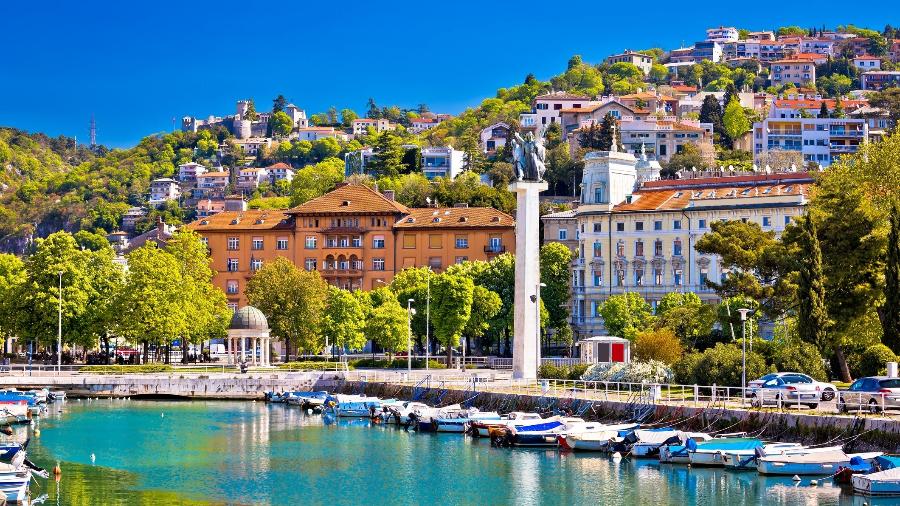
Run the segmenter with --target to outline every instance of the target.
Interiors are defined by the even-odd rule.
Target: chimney
[[[158,238],[162,238],[165,236],[166,232],[166,225],[161,216],[157,216],[157,236]]]
[[[395,201],[395,191],[393,190],[384,190],[382,193],[384,197],[391,201]]]
[[[455,203],[453,207],[456,208],[467,208],[469,207],[468,203]]]

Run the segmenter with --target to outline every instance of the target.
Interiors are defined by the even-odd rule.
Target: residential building
[[[250,137],[248,138],[231,139],[227,142],[230,142],[240,149],[243,154],[248,157],[255,157],[260,151],[264,151],[270,148],[274,145],[274,139],[263,137]]]
[[[230,304],[238,306],[247,304],[244,292],[247,281],[255,271],[279,256],[285,257],[301,268],[318,271],[328,283],[347,289],[371,290],[390,282],[394,275],[403,268],[429,266],[438,273],[452,264],[468,260],[487,260],[501,253],[514,250],[514,222],[511,216],[493,209],[464,207],[409,209],[391,198],[363,185],[344,184],[329,193],[287,211],[260,211],[224,212],[198,220],[186,226],[202,235],[210,249],[215,285],[224,290]]]
[[[799,53],[792,53],[789,59],[794,60],[805,60],[812,61],[816,65],[820,65],[825,63],[829,60],[828,56],[823,54],[815,53],[797,52]]]
[[[900,71],[870,71],[862,74],[860,79],[861,81],[861,88],[864,90],[868,90],[879,91],[889,87],[895,87],[900,86]]]
[[[790,83],[799,87],[811,83],[815,83],[816,77],[815,63],[811,60],[782,59],[771,62],[770,69],[770,80],[773,86],[777,86]]]
[[[754,32],[749,32],[747,35],[747,40],[764,41],[775,41],[776,39],[774,32],[770,31],[756,31]]]
[[[760,49],[762,42],[758,40],[739,40],[735,41],[722,43],[723,58],[730,61],[734,59],[743,58],[747,58],[760,59],[761,55]]]
[[[882,139],[889,132],[893,130],[895,126],[895,122],[891,119],[889,114],[886,110],[866,104],[846,113],[851,118],[864,120],[868,128],[868,139],[871,141],[877,141]]]
[[[431,179],[442,177],[456,178],[462,172],[464,163],[464,153],[449,147],[426,147],[421,149],[422,171],[426,178]]]
[[[207,198],[197,201],[196,206],[197,216],[201,218],[225,211],[225,199],[211,199]]]
[[[761,41],[759,48],[760,54],[759,59],[764,62],[771,62],[785,58],[790,52],[786,47],[785,43],[778,41]]]
[[[623,53],[609,56],[606,59],[606,63],[611,65],[617,63],[629,63],[635,65],[643,71],[645,75],[649,74],[653,64],[653,58],[645,54],[633,51],[627,50]]]
[[[853,37],[837,41],[835,48],[836,54],[851,55],[854,57],[868,54],[871,46],[870,40],[866,37]]]
[[[157,206],[171,200],[178,200],[180,193],[180,189],[177,181],[170,178],[157,178],[150,182],[150,193],[149,204],[152,206]]]
[[[791,94],[784,98],[778,98],[773,101],[768,114],[769,118],[780,118],[778,119],[809,117],[819,117],[823,102],[829,111],[834,111],[837,105],[837,99],[825,99],[818,95],[810,98],[804,95],[795,95]],[[852,111],[869,103],[865,100],[856,100],[846,99],[841,101],[841,107],[847,112]]]
[[[396,125],[391,124],[388,119],[380,118],[376,119],[366,118],[360,118],[352,121],[352,132],[354,136],[362,136],[367,134],[369,128],[373,129],[376,134],[387,130],[392,130],[396,128]]]
[[[307,128],[309,125],[305,110],[299,108],[292,103],[285,107],[284,111],[291,119],[293,123],[293,128]]]
[[[179,165],[179,171],[178,180],[183,184],[190,186],[196,185],[197,177],[207,172],[208,169],[205,166],[192,162]]]
[[[835,41],[831,39],[803,37],[800,42],[800,53],[811,53],[828,56],[834,56],[835,54],[834,49]]]
[[[671,292],[695,292],[706,302],[717,302],[718,296],[705,282],[720,279],[726,271],[717,256],[698,253],[695,248],[697,238],[708,231],[711,223],[722,220],[743,220],[758,223],[763,229],[780,233],[789,222],[802,214],[813,178],[804,173],[751,175],[651,181],[638,184],[637,159],[630,154],[614,152],[592,152],[585,156],[583,203],[574,211],[579,233],[577,256],[572,262],[573,300],[572,309],[573,329],[578,337],[602,335],[605,329],[598,310],[609,296],[637,292],[654,307],[664,294]]]
[[[720,43],[715,41],[701,41],[695,43],[691,54],[696,62],[707,60],[714,62],[719,62],[722,58],[723,51]]]
[[[890,45],[888,52],[888,58],[891,62],[896,63],[900,63],[900,39],[894,39]]]
[[[374,153],[373,148],[367,147],[353,152],[349,152],[344,155],[345,165],[345,176],[349,176],[355,174],[367,174],[367,167]]]
[[[739,41],[739,31],[734,27],[721,27],[708,29],[706,31],[707,35],[706,40],[721,43]]]
[[[431,129],[435,127],[440,123],[437,119],[428,117],[419,117],[411,120],[410,123],[410,131],[415,134],[419,134],[427,130]]]
[[[667,66],[671,64],[696,64],[698,60],[696,58],[693,45],[690,47],[683,47],[669,51],[669,63]]]
[[[862,73],[874,70],[881,70],[881,60],[879,57],[868,55],[862,55],[853,58],[853,65]]]
[[[623,121],[619,123],[620,140],[626,151],[636,154],[643,150],[660,161],[668,161],[673,155],[682,151],[685,145],[690,144],[695,145],[703,156],[711,163],[715,157],[715,151],[713,141],[713,127],[711,123],[700,123],[695,121],[685,120],[678,121],[673,117],[669,120],[658,120],[654,118],[642,121]]]
[[[504,122],[498,122],[481,130],[480,135],[480,143],[483,153],[492,154],[501,149],[506,145],[507,139],[510,134],[510,126]]]
[[[631,101],[627,104],[619,98],[611,97],[604,97],[598,102],[591,102],[584,107],[563,109],[560,112],[560,117],[559,121],[564,135],[570,137],[577,130],[588,127],[592,124],[600,124],[608,113],[618,120],[646,120],[654,115],[655,111],[651,109],[647,103],[640,104],[635,101]],[[570,142],[570,149],[574,152],[577,147]]]
[[[523,113],[520,118],[520,123],[523,128],[532,129],[536,129],[541,134],[548,124],[559,122],[560,115],[560,111],[564,109],[580,108],[585,105],[590,101],[589,97],[567,93],[567,92],[558,91],[542,95],[536,97],[532,104],[532,111],[529,113]]]
[[[273,184],[278,181],[285,180],[290,183],[294,177],[295,171],[289,164],[283,162],[279,162],[265,168],[266,169]]]
[[[143,219],[147,214],[147,210],[141,207],[131,207],[122,215],[121,222],[121,228],[126,231],[132,232],[135,230],[137,222]]]
[[[299,140],[303,140],[313,142],[327,138],[332,138],[341,141],[348,141],[350,136],[341,130],[338,130],[333,127],[307,127],[298,129],[290,135]]]
[[[229,184],[229,173],[224,171],[218,172],[208,172],[197,177],[197,187],[195,193],[196,197],[217,198],[224,198],[225,192]]]
[[[260,184],[269,182],[270,177],[267,169],[263,168],[254,168],[239,168],[236,184],[236,188],[241,191],[246,192],[252,192],[259,188]]]
[[[578,252],[579,238],[580,234],[577,223],[576,216],[576,210],[572,210],[562,211],[541,216],[541,221],[543,224],[543,235],[542,244],[546,244],[552,242],[558,242],[566,246],[575,254]]]
[[[867,142],[868,130],[866,120],[846,118],[783,118],[770,116],[762,121],[753,125],[754,162],[759,166],[768,165],[769,154],[782,152],[795,153],[802,156],[803,162],[814,162],[822,167],[826,167],[841,156],[856,152],[863,143]],[[786,167],[772,167],[778,171]]]

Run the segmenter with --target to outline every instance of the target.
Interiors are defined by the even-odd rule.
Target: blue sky
[[[369,96],[382,105],[414,106],[426,102],[433,111],[457,113],[503,87],[521,82],[530,71],[543,80],[561,71],[573,53],[592,63],[615,51],[659,46],[670,48],[704,38],[706,28],[722,24],[755,29],[771,29],[783,25],[819,26],[851,23],[881,29],[887,21],[900,26],[900,9],[891,7],[848,9],[848,2],[819,1],[802,10],[762,2],[743,9],[720,2],[673,3],[649,0],[638,5],[628,2],[472,2],[377,2],[289,2],[183,1],[129,2],[6,0],[0,18],[0,42],[5,52],[0,64],[0,124],[54,135],[63,134],[87,141],[90,115],[96,115],[99,142],[116,147],[129,147],[145,135],[172,129],[172,117],[232,114],[237,98],[254,98],[260,109],[271,107],[271,99],[281,92],[309,114],[335,106],[364,111]]]

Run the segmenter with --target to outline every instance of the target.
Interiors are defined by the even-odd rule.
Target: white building
[[[149,201],[150,205],[156,206],[171,200],[177,200],[180,195],[180,191],[178,183],[176,180],[169,178],[158,178],[150,182],[150,197]]]
[[[197,177],[207,172],[208,170],[205,166],[192,162],[179,165],[179,173],[178,178],[181,183],[190,185],[196,183]]]
[[[707,35],[706,40],[721,43],[731,42],[739,40],[739,31],[734,27],[727,27],[719,26],[721,27],[708,29],[706,31]]]
[[[503,148],[506,144],[508,135],[510,134],[510,126],[504,122],[499,122],[482,129],[480,136],[480,144],[484,153],[491,154]]]
[[[803,162],[814,162],[824,168],[843,155],[854,153],[868,140],[868,126],[865,119],[835,118],[787,118],[769,117],[760,122],[755,123],[753,127],[754,162],[761,166],[769,164],[770,155],[784,152],[801,154]],[[772,167],[777,170],[785,167]]]
[[[422,170],[426,178],[430,179],[434,179],[438,177],[444,177],[455,178],[462,172],[464,163],[464,153],[449,147],[426,147],[421,150],[422,160]]]
[[[263,183],[269,181],[269,174],[267,169],[263,168],[240,168],[237,179],[236,186],[239,190],[246,191],[251,191],[255,190]]]
[[[573,326],[578,336],[598,335],[605,331],[599,309],[610,295],[638,293],[654,307],[666,292],[696,292],[705,302],[715,302],[719,298],[706,281],[721,279],[725,271],[718,256],[701,254],[694,249],[697,239],[709,230],[713,222],[723,220],[740,220],[758,222],[763,229],[780,233],[790,221],[802,214],[813,179],[807,173],[758,174],[706,177],[638,182],[639,161],[631,154],[614,152],[592,152],[585,156],[582,203],[576,210],[578,246],[572,265],[573,297]]]
[[[283,162],[279,162],[266,168],[272,183],[282,180],[285,180],[291,182],[295,173],[294,169],[288,164]]]
[[[352,132],[354,136],[362,136],[367,134],[370,127],[377,133],[378,133],[388,130],[392,130],[397,126],[390,123],[389,120],[382,118],[377,119],[365,118],[360,118],[352,121]]]
[[[333,138],[339,141],[345,141],[349,140],[349,135],[342,131],[331,127],[307,127],[297,129],[297,131],[291,134],[295,139],[313,142],[327,138]]]
[[[435,127],[439,124],[438,120],[434,118],[423,117],[419,117],[411,120],[410,131],[415,134],[419,134],[427,130],[431,129]]]
[[[861,56],[853,57],[853,64],[861,73],[881,69],[881,60],[879,57],[868,55]]]
[[[291,119],[295,128],[305,128],[309,126],[308,121],[305,110],[299,108],[292,103],[285,107],[284,111]]]
[[[649,74],[652,68],[653,58],[645,54],[628,50],[621,54],[612,55],[606,58],[606,63],[611,65],[617,63],[629,63],[635,65],[643,71],[645,75]]]
[[[571,94],[566,92],[559,91],[537,96],[532,103],[532,111],[529,113],[523,113],[520,117],[520,124],[523,128],[536,129],[540,134],[550,124],[559,122],[560,112],[563,109],[581,108],[586,106],[591,102],[589,97]]]
[[[270,148],[274,145],[274,141],[270,138],[262,137],[250,137],[252,138],[240,139],[231,139],[230,141],[240,149],[245,156],[256,156],[261,150],[263,151]]]

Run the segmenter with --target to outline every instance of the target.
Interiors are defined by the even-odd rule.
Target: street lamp
[[[63,271],[58,271],[59,279],[59,291],[58,320],[58,366],[58,374],[61,374],[61,364],[62,342],[62,281]]]
[[[410,306],[416,300],[410,298],[407,305],[408,317],[408,348],[407,352],[408,358],[408,374],[412,375],[411,374],[412,354],[412,340],[411,321],[412,317],[415,313],[415,309]]]
[[[426,304],[426,329],[425,358],[426,356],[425,367],[427,371],[429,368],[430,336],[430,280],[432,272],[430,264],[428,267],[427,287]]]
[[[746,324],[747,314],[752,310],[744,308],[742,308],[737,310],[740,314],[742,325],[742,399],[746,398]]]

